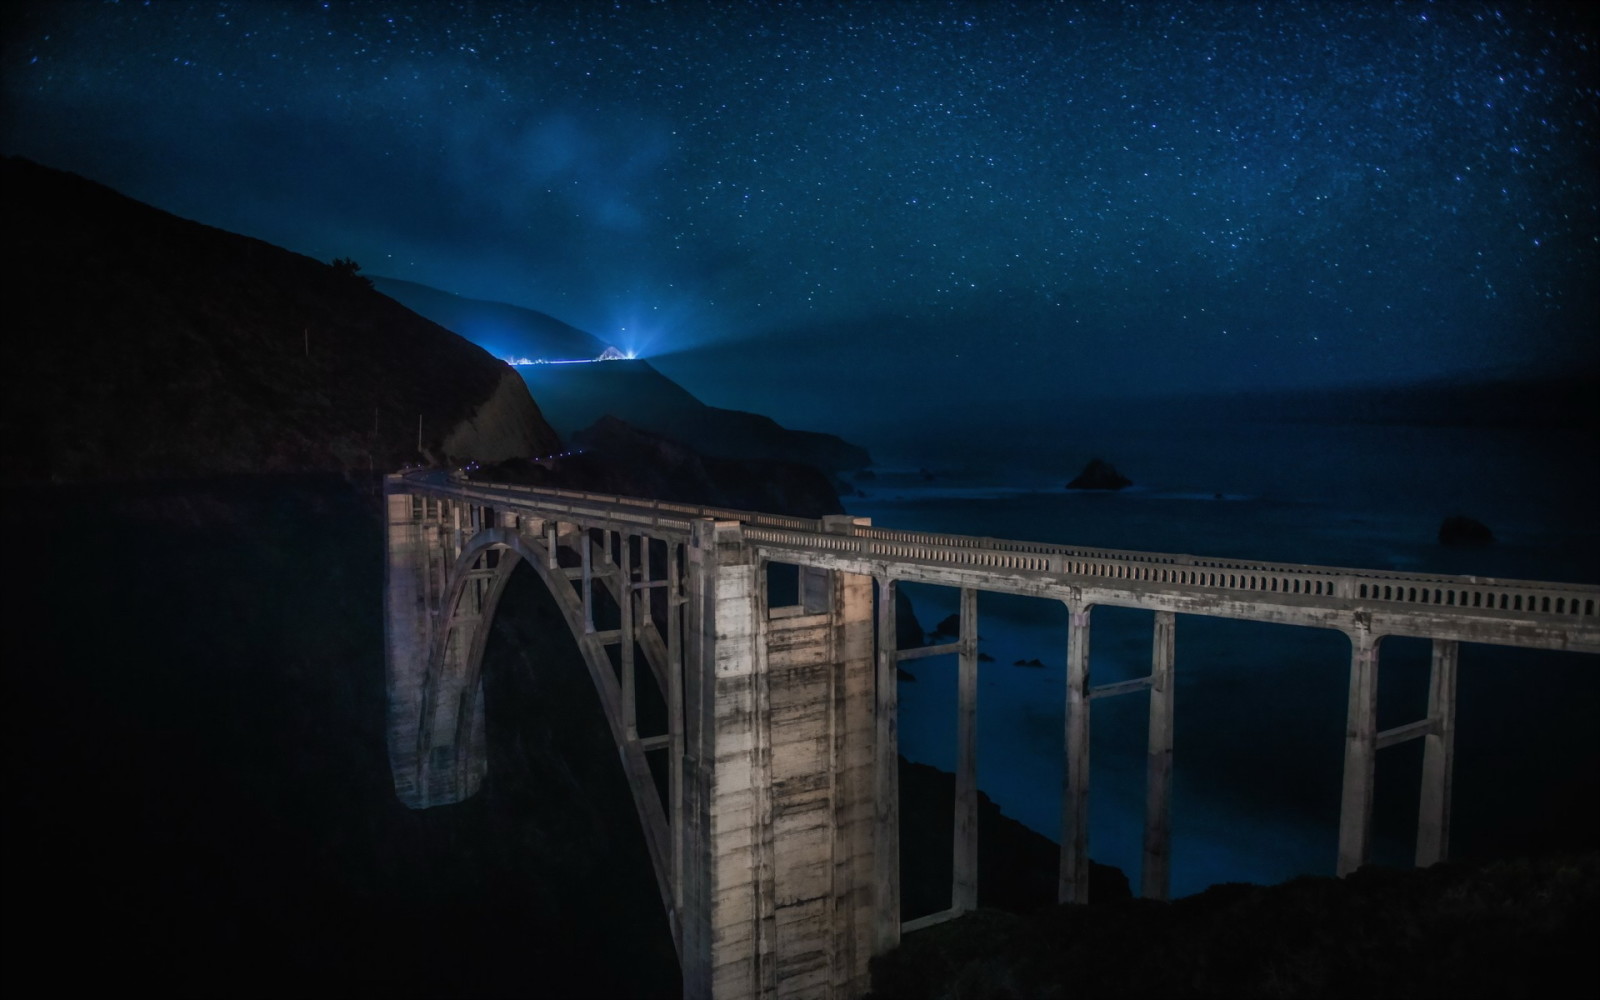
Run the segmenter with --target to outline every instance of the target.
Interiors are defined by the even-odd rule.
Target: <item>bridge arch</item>
[[[622,708],[622,690],[606,647],[590,627],[582,601],[545,542],[532,540],[513,528],[497,526],[483,528],[466,540],[449,571],[439,610],[440,621],[429,655],[423,690],[418,765],[425,788],[433,785],[431,769],[448,768],[449,776],[443,783],[454,787],[459,798],[476,793],[488,769],[482,667],[487,638],[502,596],[517,566],[530,566],[557,603],[593,683],[625,772],[669,924],[678,923],[671,877],[671,843],[667,814],[639,742],[631,736]]]

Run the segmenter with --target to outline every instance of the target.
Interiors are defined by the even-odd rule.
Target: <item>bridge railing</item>
[[[821,520],[792,516],[705,506],[662,500],[657,500],[526,485],[479,482],[469,480],[457,473],[451,478],[461,486],[506,491],[553,499],[576,500],[598,503],[617,510],[628,509],[654,511],[681,514],[691,519],[702,518],[802,531],[821,531]]]
[[[880,561],[909,561],[953,567],[1046,574],[1115,583],[1135,583],[1245,594],[1368,602],[1415,609],[1513,612],[1570,624],[1594,622],[1600,614],[1600,586],[1310,565],[1064,545],[859,525],[824,532],[821,520],[553,488],[474,482],[455,476],[457,488],[516,493],[536,502],[592,504],[609,519],[652,524],[664,513],[688,519],[701,518],[742,522],[750,539],[792,548],[826,551]]]

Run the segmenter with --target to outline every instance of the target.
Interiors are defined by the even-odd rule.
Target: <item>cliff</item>
[[[583,452],[561,460],[552,470],[521,461],[483,467],[474,473],[477,478],[651,498],[743,510],[752,510],[815,517],[844,511],[829,479],[812,466],[775,461],[726,459],[703,455],[675,440],[635,428],[614,417],[605,417],[573,436],[573,444]]]
[[[493,393],[447,434],[442,444],[443,455],[485,463],[554,452],[558,443],[553,438],[525,384],[512,369],[508,368],[502,372]]]
[[[15,481],[124,480],[240,473],[385,470],[418,459],[419,422],[422,454],[441,460],[543,454],[559,442],[512,371],[479,348],[378,293],[361,277],[266,243],[184,220],[84,179],[10,157],[0,167],[6,225],[7,335],[0,344],[6,391],[0,397],[0,445],[5,475]]]

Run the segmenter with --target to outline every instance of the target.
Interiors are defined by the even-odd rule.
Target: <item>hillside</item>
[[[881,1000],[944,997],[1222,997],[1327,998],[1362,997],[1582,997],[1595,995],[1598,981],[1592,947],[1600,927],[1600,855],[1588,852],[1526,859],[1441,864],[1423,870],[1363,869],[1344,879],[1304,877],[1271,887],[1228,883],[1171,903],[1127,899],[1100,906],[1059,906],[1021,915],[987,909],[907,936],[899,948],[873,962],[873,997]]]
[[[547,453],[559,443],[514,371],[471,344],[376,292],[362,278],[269,244],[178,218],[82,178],[9,157],[0,168],[6,226],[7,330],[0,352],[6,383],[0,415],[4,473],[18,481],[72,481],[165,478],[237,473],[384,470],[418,459],[419,429],[425,456],[488,460]]]
[[[773,460],[811,465],[828,472],[852,471],[872,464],[867,450],[829,434],[788,429],[763,415],[709,406],[643,359],[600,364],[532,365],[518,368],[548,421],[565,440],[604,417],[612,415],[642,430],[670,437],[711,458]],[[472,299],[398,279],[374,278],[377,289],[499,356],[523,356],[548,360],[594,359],[608,346],[602,340],[538,311],[501,303]]]
[[[420,284],[387,277],[373,276],[372,281],[377,290],[489,351],[497,357],[524,356],[546,359],[587,359],[599,356],[607,345],[592,335],[544,313],[503,303],[468,298]]]

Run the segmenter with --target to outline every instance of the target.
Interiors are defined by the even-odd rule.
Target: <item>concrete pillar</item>
[[[398,799],[411,809],[460,801],[477,791],[486,770],[481,690],[471,669],[496,570],[486,568],[464,579],[459,591],[450,591],[452,531],[442,523],[447,512],[433,504],[437,519],[427,519],[428,503],[413,505],[411,496],[399,492],[388,497],[386,604],[386,648],[389,755]]]
[[[829,767],[834,777],[831,798],[833,807],[831,913],[828,923],[832,934],[833,955],[831,985],[833,997],[853,997],[865,994],[869,986],[868,963],[875,950],[876,924],[875,846],[877,833],[875,732],[876,655],[873,610],[873,581],[870,576],[834,573],[830,627],[832,676]],[[898,909],[898,890],[893,905]]]
[[[579,535],[582,578],[581,583],[584,629],[586,634],[592,634],[595,630],[593,615],[593,601],[592,534],[588,529],[580,526]]]
[[[1158,610],[1155,614],[1149,694],[1149,716],[1147,740],[1147,780],[1143,859],[1141,877],[1141,897],[1149,899],[1166,900],[1170,890],[1170,803],[1173,748],[1175,616],[1172,612]]]
[[[883,577],[878,579],[878,605],[875,728],[875,798],[874,889],[877,894],[874,954],[882,954],[897,946],[900,938],[899,811],[898,737],[897,732],[898,692],[897,638],[895,624],[895,580]]]
[[[1432,649],[1428,717],[1433,726],[1425,737],[1416,850],[1416,866],[1427,867],[1446,859],[1449,851],[1450,802],[1452,789],[1456,688],[1459,649],[1457,641],[1434,639]]]
[[[953,851],[952,909],[965,911],[977,909],[978,881],[979,805],[977,775],[977,720],[976,709],[978,660],[977,590],[963,587],[960,599],[957,738],[958,744],[955,785]]]
[[[620,622],[620,635],[619,664],[621,676],[621,707],[628,740],[635,742],[638,738],[637,723],[634,627],[633,617],[635,592],[632,587],[631,545],[625,535],[620,544],[620,577],[617,588]]]
[[[1374,636],[1363,623],[1350,633],[1352,646],[1337,864],[1337,874],[1342,878],[1369,861],[1376,741],[1378,659],[1381,636]]]
[[[691,727],[686,771],[692,768],[696,811],[687,824],[692,837],[684,863],[684,949],[681,957],[686,997],[740,998],[769,995],[774,988],[770,790],[770,757],[764,731],[767,713],[757,563],[736,522],[693,521],[690,557],[692,603],[688,676],[693,679],[695,703],[687,709]]]
[[[1075,607],[1069,603],[1070,621],[1066,675],[1065,757],[1063,779],[1061,857],[1057,901],[1065,903],[1088,903],[1089,874],[1088,853],[1088,811],[1090,727],[1089,667],[1090,620],[1091,606]]]
[[[429,567],[426,525],[420,518],[422,504],[417,505],[418,518],[413,516],[413,495],[391,492],[387,497],[387,555],[385,589],[385,627],[388,749],[396,794],[402,804],[414,809],[428,806],[418,774],[418,752],[429,649],[430,613],[428,598]]]
[[[638,605],[635,614],[635,627],[643,627],[653,622],[652,591],[645,586],[634,592]],[[651,549],[651,538],[647,535],[639,535],[640,560],[639,584],[646,585],[652,582]]]
[[[679,542],[668,538],[666,560],[666,609],[667,691],[669,739],[669,819],[672,853],[672,884],[674,888],[674,932],[680,955],[684,954],[683,926],[686,825],[685,772],[686,764],[685,727],[684,666],[681,625],[683,612],[680,573]]]

